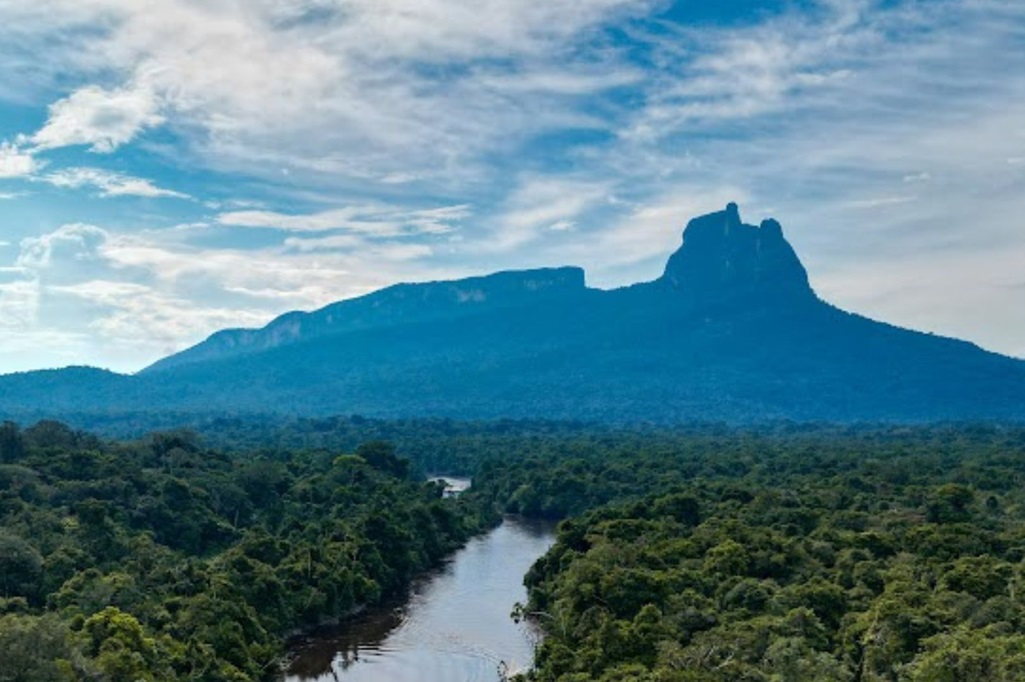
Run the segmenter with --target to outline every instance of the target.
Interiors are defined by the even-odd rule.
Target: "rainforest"
[[[394,597],[472,537],[486,533],[506,514],[560,521],[556,543],[524,576],[529,595],[509,616],[534,622],[545,636],[524,679],[538,682],[803,680],[876,681],[1019,680],[1025,673],[1025,597],[1021,590],[1025,539],[1025,429],[981,425],[845,427],[781,425],[743,430],[714,425],[676,430],[595,428],[545,423],[408,424],[345,419],[324,423],[295,422],[272,430],[252,426],[239,448],[211,447],[202,432],[178,430],[114,442],[48,420],[23,428],[9,422],[0,429],[0,650],[0,680],[279,680],[291,637],[326,624],[342,623],[367,607]],[[424,480],[425,463],[435,472],[472,474],[474,487],[458,497],[443,497],[441,485]],[[304,432],[338,447],[294,447]],[[384,430],[401,446],[375,438]],[[419,448],[410,434],[425,432]]]

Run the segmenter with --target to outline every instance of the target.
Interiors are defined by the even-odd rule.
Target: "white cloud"
[[[544,67],[513,74],[484,75],[480,82],[482,86],[499,91],[511,93],[519,96],[532,93],[543,93],[561,96],[583,96],[633,85],[644,79],[645,75],[643,71],[631,67],[605,68],[597,68],[587,65],[570,70],[561,70],[548,64]]]
[[[278,248],[256,249],[199,249],[183,244],[161,241],[158,236],[137,236],[120,234],[111,238],[102,248],[102,257],[116,270],[129,274],[147,273],[147,279],[161,282],[166,289],[179,291],[202,290],[204,297],[215,297],[220,292],[258,292],[259,297],[287,301],[294,307],[318,306],[402,280],[413,281],[425,278],[436,278],[436,271],[407,267],[392,267],[396,254],[423,253],[423,248],[416,245],[417,251],[409,251],[404,244],[376,244],[355,250],[344,249],[322,254],[319,249],[298,250],[295,243]],[[288,308],[275,307],[279,312]]]
[[[856,209],[870,209],[890,207],[897,204],[901,204],[914,201],[918,198],[913,195],[904,195],[900,196],[892,196],[878,197],[848,201],[844,206]]]
[[[667,36],[654,39],[656,52],[666,66],[657,74],[655,86],[649,89],[647,103],[632,123],[622,133],[624,137],[645,140],[660,140],[677,133],[801,108],[821,100],[852,81],[851,61],[878,41],[875,28],[852,20],[844,14],[826,13],[810,19],[795,19],[789,15],[747,28],[677,27]]]
[[[290,237],[285,240],[284,244],[288,248],[306,252],[311,251],[336,250],[350,250],[366,246],[366,241],[358,236],[347,234],[333,235],[324,237],[312,238]]]
[[[39,290],[38,281],[32,276],[31,272],[21,268],[0,268],[0,330],[8,334],[29,329],[36,324],[39,298]]]
[[[413,227],[416,232],[424,234],[442,234],[450,232],[456,228],[453,226],[473,215],[472,207],[468,204],[460,204],[428,209],[421,209],[410,211],[399,215],[404,215],[404,222]]]
[[[374,255],[385,261],[398,262],[403,262],[421,259],[431,256],[434,252],[433,248],[427,244],[407,243],[409,244],[395,243],[376,245],[371,249],[371,255]]]
[[[160,105],[154,91],[145,85],[134,84],[122,88],[106,89],[93,85],[83,87],[73,92],[69,96],[50,105],[48,119],[43,127],[29,138],[38,150],[43,150],[78,145],[87,145],[92,152],[107,153],[130,141],[143,130],[162,124],[165,118],[159,113]]]
[[[525,177],[510,195],[496,217],[496,224],[493,230],[468,244],[467,251],[481,250],[489,252],[508,252],[535,241],[547,232],[563,232],[589,211],[609,204],[610,186],[608,182],[592,182],[565,178]]]
[[[291,237],[285,240],[286,247],[303,253],[333,251],[347,251],[370,260],[379,260],[398,262],[420,259],[433,255],[434,250],[430,245],[419,243],[370,243],[352,235],[332,235],[324,237],[307,238]]]
[[[353,39],[360,52],[369,56],[400,56],[416,60],[444,61],[486,55],[530,54],[551,49],[582,31],[611,19],[645,11],[655,4],[649,1],[621,0],[592,0],[586,3],[563,0],[512,2],[504,0],[356,0],[347,7],[350,19],[339,26],[337,35]],[[378,43],[385,38],[395,41],[395,45]]]
[[[143,295],[152,294],[152,288],[141,284],[131,282],[100,280],[90,280],[81,283],[51,287],[51,291],[70,294],[87,300],[98,305],[109,306],[114,305],[126,299],[136,298]]]
[[[217,216],[216,221],[220,224],[228,226],[266,228],[290,231],[309,232],[337,230],[346,230],[354,232],[387,235],[398,234],[400,226],[393,221],[359,219],[364,216],[379,217],[380,211],[373,207],[347,207],[310,214],[285,214],[277,212],[256,210],[227,212]]]
[[[455,224],[471,215],[470,206],[463,204],[430,209],[411,210],[385,205],[352,206],[308,214],[285,214],[271,211],[253,210],[228,212],[219,214],[216,219],[219,224],[229,226],[274,229],[297,232],[345,231],[379,237],[394,236],[406,233],[442,234],[453,230]]]
[[[444,279],[456,273],[426,266],[420,261],[431,252],[427,245],[407,243],[373,243],[352,251],[321,250],[315,247],[304,250],[288,247],[257,249],[199,249],[156,232],[143,235],[111,233],[97,250],[98,266],[75,280],[52,283],[43,277],[41,311],[51,316],[63,306],[81,318],[82,329],[87,327],[94,342],[107,349],[106,355],[120,369],[133,370],[197,342],[224,327],[260,326],[282,312],[297,309],[309,309],[368,292],[395,282]],[[78,264],[71,253],[53,253],[51,264],[63,257],[61,271],[73,270]],[[95,345],[86,344],[74,361],[81,361],[100,351]],[[37,270],[41,276],[49,276],[57,267]]]
[[[3,141],[0,145],[0,178],[10,178],[27,177],[34,173],[41,165],[31,154],[21,151],[18,146]],[[13,198],[16,194],[7,194],[2,198]]]
[[[108,232],[96,226],[82,223],[65,224],[53,232],[36,237],[21,239],[19,256],[16,262],[17,266],[24,268],[46,268],[52,265],[55,259],[66,259],[80,262],[97,258],[100,248],[107,240],[109,236]]]
[[[57,187],[68,188],[94,187],[100,191],[100,196],[107,197],[123,196],[156,197],[191,198],[187,194],[155,186],[148,180],[94,168],[78,167],[63,169],[39,176],[39,179]]]
[[[193,343],[225,326],[260,325],[288,309],[315,307],[386,284],[413,271],[408,262],[424,253],[421,246],[383,243],[357,253],[306,253],[285,249],[199,249],[180,241],[180,231],[128,235],[85,224],[70,224],[43,235],[22,240],[16,267],[0,268],[0,328],[11,333],[0,339],[0,348],[10,366],[24,366],[45,347],[47,356],[68,363],[96,363],[99,356],[118,369],[133,370]],[[55,345],[32,347],[31,340],[46,334]]]
[[[236,3],[200,3],[172,0],[155,5],[126,0],[43,0],[30,4],[0,0],[0,39],[27,41],[26,34],[50,46],[43,66],[26,64],[10,77],[29,86],[47,66],[65,79],[73,73],[89,83],[53,104],[49,122],[31,138],[43,149],[85,143],[94,151],[109,151],[166,120],[190,134],[191,145],[212,167],[264,174],[299,171],[331,185],[358,178],[395,183],[480,178],[482,155],[506,149],[546,131],[577,127],[602,128],[606,125],[585,106],[585,97],[640,81],[638,69],[616,62],[615,49],[587,53],[576,49],[594,39],[605,24],[642,15],[656,3],[651,0],[527,0],[355,0],[344,5],[314,2],[252,2],[241,12]],[[97,73],[108,83],[119,73],[124,79],[122,86],[96,85]]]
[[[267,320],[266,312],[235,307],[197,306],[195,301],[163,293],[152,287],[124,281],[90,280],[72,285],[52,286],[47,289],[49,294],[71,296],[103,309],[97,312],[89,326],[106,339],[120,346],[137,345],[141,343],[159,347],[176,347],[182,340],[200,337],[214,329],[229,326],[262,324]]]
[[[3,357],[6,371],[26,371],[50,368],[66,367],[70,365],[96,364],[96,349],[88,346],[89,334],[83,332],[67,331],[40,328],[34,324],[28,326],[11,329],[3,329],[4,325],[0,322],[0,327],[4,332],[0,337],[0,353]],[[45,350],[45,354],[41,354],[41,350]]]
[[[208,200],[203,202],[203,206],[216,211],[227,209],[264,209],[268,206],[265,201],[254,200],[250,199],[229,199],[224,201]]]

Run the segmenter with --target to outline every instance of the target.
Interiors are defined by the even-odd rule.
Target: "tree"
[[[369,466],[401,479],[409,478],[410,464],[408,460],[397,457],[394,445],[386,441],[377,440],[364,443],[357,447],[355,454],[365,460]]]
[[[78,656],[69,643],[69,631],[56,615],[50,614],[40,617],[10,614],[0,618],[0,680],[7,682],[32,682],[74,680],[73,663]]]
[[[97,667],[109,682],[153,682],[173,679],[173,672],[160,662],[156,641],[146,634],[142,626],[135,617],[114,607],[107,607],[85,621],[83,630],[87,639],[87,651],[94,659]]]
[[[43,558],[35,548],[21,538],[0,529],[0,592],[6,598],[21,596],[33,602],[38,601],[42,577]]]
[[[14,462],[20,460],[25,454],[25,445],[18,427],[14,422],[6,421],[0,424],[0,462]]]

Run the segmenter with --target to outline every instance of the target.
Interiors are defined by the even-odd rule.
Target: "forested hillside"
[[[401,593],[411,580],[496,519],[467,501],[443,500],[438,486],[411,479],[409,462],[397,457],[389,444],[367,442],[353,453],[293,450],[260,456],[242,452],[230,455],[203,447],[186,433],[157,434],[137,442],[105,442],[52,421],[23,430],[10,423],[0,429],[0,680],[26,682],[43,680],[166,681],[180,680],[233,681],[272,679],[279,674],[284,638],[292,632],[334,620],[358,608]]]
[[[478,493],[486,489],[511,510],[547,516],[578,515],[561,524],[557,544],[526,576],[531,598],[520,614],[534,618],[548,634],[528,679],[538,682],[744,681],[1005,682],[1025,679],[1025,571],[1025,433],[1013,429],[882,430],[845,436],[829,433],[722,438],[694,438],[666,451],[662,446],[600,449],[587,456],[530,458],[517,462],[493,462],[482,466]]]

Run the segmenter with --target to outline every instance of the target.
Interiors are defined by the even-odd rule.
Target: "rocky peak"
[[[736,299],[753,300],[772,300],[814,297],[805,269],[783,234],[781,226],[775,219],[764,220],[759,227],[742,223],[737,204],[731,202],[724,210],[695,218],[689,222],[683,234],[683,244],[670,258],[659,282],[678,292],[694,303],[712,303]]]

